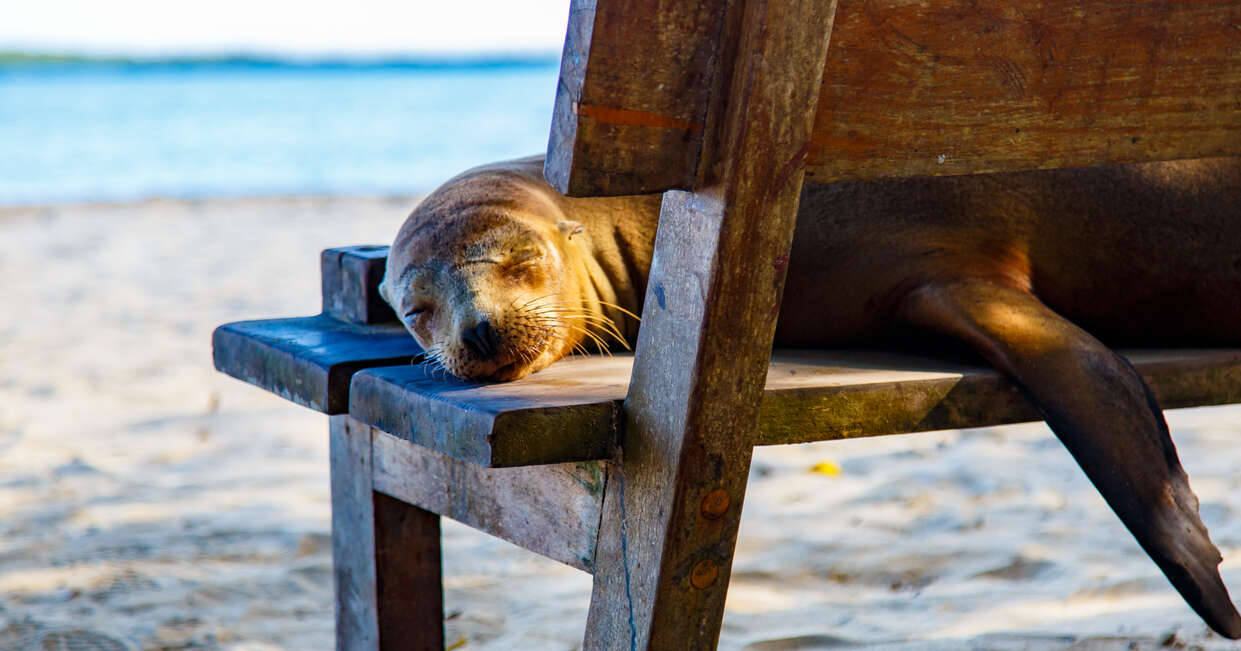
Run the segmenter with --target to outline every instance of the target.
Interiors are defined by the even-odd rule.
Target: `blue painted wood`
[[[388,247],[367,245],[327,249],[321,255],[323,313],[317,316],[236,322],[218,326],[213,335],[213,356],[216,369],[297,403],[328,414],[342,414],[347,411],[350,380],[357,370],[377,366],[408,365],[421,356],[422,351],[377,292],[383,275]]]
[[[421,349],[401,325],[366,325],[349,323],[323,315],[308,317],[236,322],[218,326],[213,335],[213,357],[217,370],[272,392],[296,403],[330,415],[347,413],[350,380],[356,371],[377,366],[408,366],[423,353]]]

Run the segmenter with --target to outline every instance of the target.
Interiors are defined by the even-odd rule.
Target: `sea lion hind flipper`
[[[1215,631],[1232,639],[1241,639],[1241,621],[1218,572],[1220,556],[1198,514],[1198,500],[1189,486],[1161,412],[1149,390],[1131,365],[1090,335],[1055,313],[1027,291],[989,281],[969,280],[924,285],[910,292],[902,301],[897,313],[900,319],[916,327],[927,328],[967,342],[1016,383],[1036,407],[1114,511],[1189,604]]]

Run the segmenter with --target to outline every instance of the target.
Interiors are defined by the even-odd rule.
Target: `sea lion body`
[[[778,346],[833,346],[883,335],[906,291],[927,283],[966,278],[985,278],[1031,292],[1050,308],[1108,342],[1131,344],[1241,343],[1241,159],[1212,159],[1122,166],[937,178],[888,179],[806,187],[803,192],[776,338]]]
[[[804,187],[774,342],[781,347],[826,347],[928,334],[965,343],[1014,381],[1036,407],[1126,526],[1187,601],[1218,633],[1241,639],[1241,620],[1218,574],[1219,552],[1211,543],[1157,403],[1136,370],[1102,343],[1203,345],[1241,343],[1241,158],[957,177],[890,179]],[[534,372],[590,342],[633,341],[646,287],[660,207],[659,195],[572,200],[556,193],[543,179],[541,157],[480,167],[449,181],[415,209],[394,241],[381,291],[435,363],[456,376],[478,380],[511,380]]]

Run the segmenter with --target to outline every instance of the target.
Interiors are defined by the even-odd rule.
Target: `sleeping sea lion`
[[[968,344],[1021,388],[1134,536],[1188,602],[1216,632],[1241,639],[1241,620],[1217,571],[1221,556],[1209,538],[1159,407],[1133,367],[1103,344],[1241,344],[1241,159],[1214,159],[1108,167],[953,177],[889,179],[804,187],[775,338],[778,346],[823,348],[929,332]],[[541,157],[479,167],[450,180],[421,203],[402,226],[392,246],[381,291],[433,362],[454,375],[472,380],[511,380],[525,376],[582,347],[632,342],[645,293],[660,205],[659,195],[578,199],[561,196],[543,180]]]

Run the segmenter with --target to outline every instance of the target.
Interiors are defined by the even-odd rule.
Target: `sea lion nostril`
[[[483,320],[476,327],[463,329],[461,337],[464,345],[474,354],[481,357],[492,357],[496,354],[498,347],[498,335],[488,320]]]
[[[487,345],[490,355],[494,355],[498,352],[499,346],[499,335],[493,327],[489,320],[483,320],[476,329],[480,337]]]

